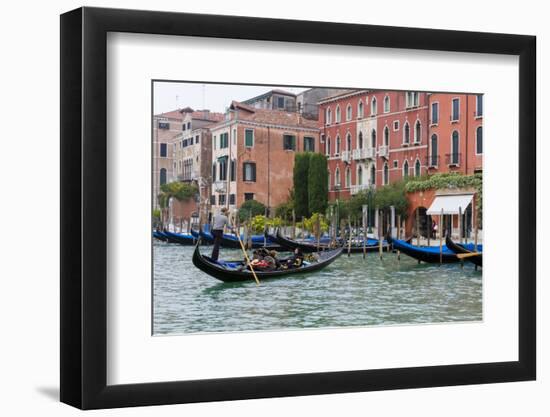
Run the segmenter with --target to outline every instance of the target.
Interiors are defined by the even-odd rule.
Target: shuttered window
[[[254,130],[252,129],[246,129],[245,132],[245,147],[253,147],[254,143]]]
[[[296,149],[296,136],[292,135],[283,135],[283,149],[286,150],[291,150],[295,151]]]

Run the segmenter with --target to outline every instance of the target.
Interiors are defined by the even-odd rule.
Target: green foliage
[[[267,218],[263,215],[255,215],[251,220],[249,224],[250,231],[255,234],[262,234],[266,227],[278,227],[282,225],[282,219],[278,217],[272,218]]]
[[[308,213],[324,213],[328,206],[328,176],[327,159],[325,155],[319,154],[312,154],[309,159],[308,182]]]
[[[405,192],[412,192],[423,191],[433,189],[442,189],[465,188],[471,187],[476,189],[476,194],[477,208],[480,222],[482,218],[483,182],[482,174],[464,175],[457,173],[438,173],[430,176],[426,176],[409,180],[405,186]]]
[[[238,213],[239,219],[241,223],[247,221],[250,217],[254,217],[260,215],[265,215],[266,206],[260,202],[253,200],[248,200],[243,203],[240,208]]]
[[[380,209],[388,209],[392,206],[394,206],[396,214],[400,215],[404,218],[406,217],[409,204],[405,191],[405,188],[408,182],[401,181],[386,185],[376,190],[374,197],[374,206]]]
[[[318,213],[314,213],[310,218],[304,218],[303,227],[308,231],[312,233],[316,233],[317,222],[319,222],[320,232],[324,232],[328,231],[329,225],[326,219],[322,214]]]
[[[172,182],[161,185],[161,192],[158,196],[159,204],[161,208],[167,208],[171,198],[175,198],[179,201],[187,201],[197,196],[199,192],[197,185],[193,183],[185,183],[175,181],[177,182]]]
[[[275,216],[284,219],[288,220],[292,218],[292,212],[294,208],[294,190],[292,189],[289,193],[289,197],[287,202],[281,204],[275,207]]]
[[[309,201],[308,203],[309,195],[308,189],[309,167],[311,153],[307,152],[303,153],[296,153],[293,172],[294,194],[294,207],[297,218],[306,217],[309,215]]]
[[[159,209],[154,209],[153,212],[153,219],[159,221],[160,221],[161,214],[161,210]]]

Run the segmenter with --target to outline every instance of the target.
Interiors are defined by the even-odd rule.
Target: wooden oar
[[[467,258],[475,256],[480,256],[483,254],[479,252],[471,252],[473,253],[468,253],[456,254],[457,258],[460,259]]]
[[[253,268],[245,248],[238,231],[234,232],[241,245],[241,249],[243,250],[244,256],[249,267],[252,272],[252,276],[253,274],[256,281],[256,285],[260,285],[260,281]]]

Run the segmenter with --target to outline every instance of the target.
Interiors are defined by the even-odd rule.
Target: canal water
[[[472,264],[465,263],[463,270],[459,264],[438,265],[422,264],[402,254],[400,263],[395,254],[385,253],[381,262],[377,253],[371,254],[364,260],[361,254],[343,255],[328,267],[316,272],[263,281],[258,288],[254,281],[226,284],[213,278],[194,267],[191,260],[193,247],[154,243],[153,322],[153,334],[160,335],[217,332],[227,332],[402,324],[482,321],[482,271],[475,271]],[[220,259],[240,259],[243,255],[240,251],[222,249]],[[203,251],[209,254],[211,247],[203,247]]]

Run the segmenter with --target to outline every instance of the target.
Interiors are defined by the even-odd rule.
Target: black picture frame
[[[536,95],[536,37],[530,36],[304,21],[147,11],[93,8],[84,7],[61,15],[61,196],[61,401],[82,409],[88,409],[322,394],[532,380],[536,378]],[[107,118],[106,102],[107,94],[106,49],[108,32],[122,32],[294,42],[514,55],[519,56],[519,221],[519,361],[437,366],[247,377],[108,386],[106,382],[107,368],[107,272],[107,142],[106,138]]]

